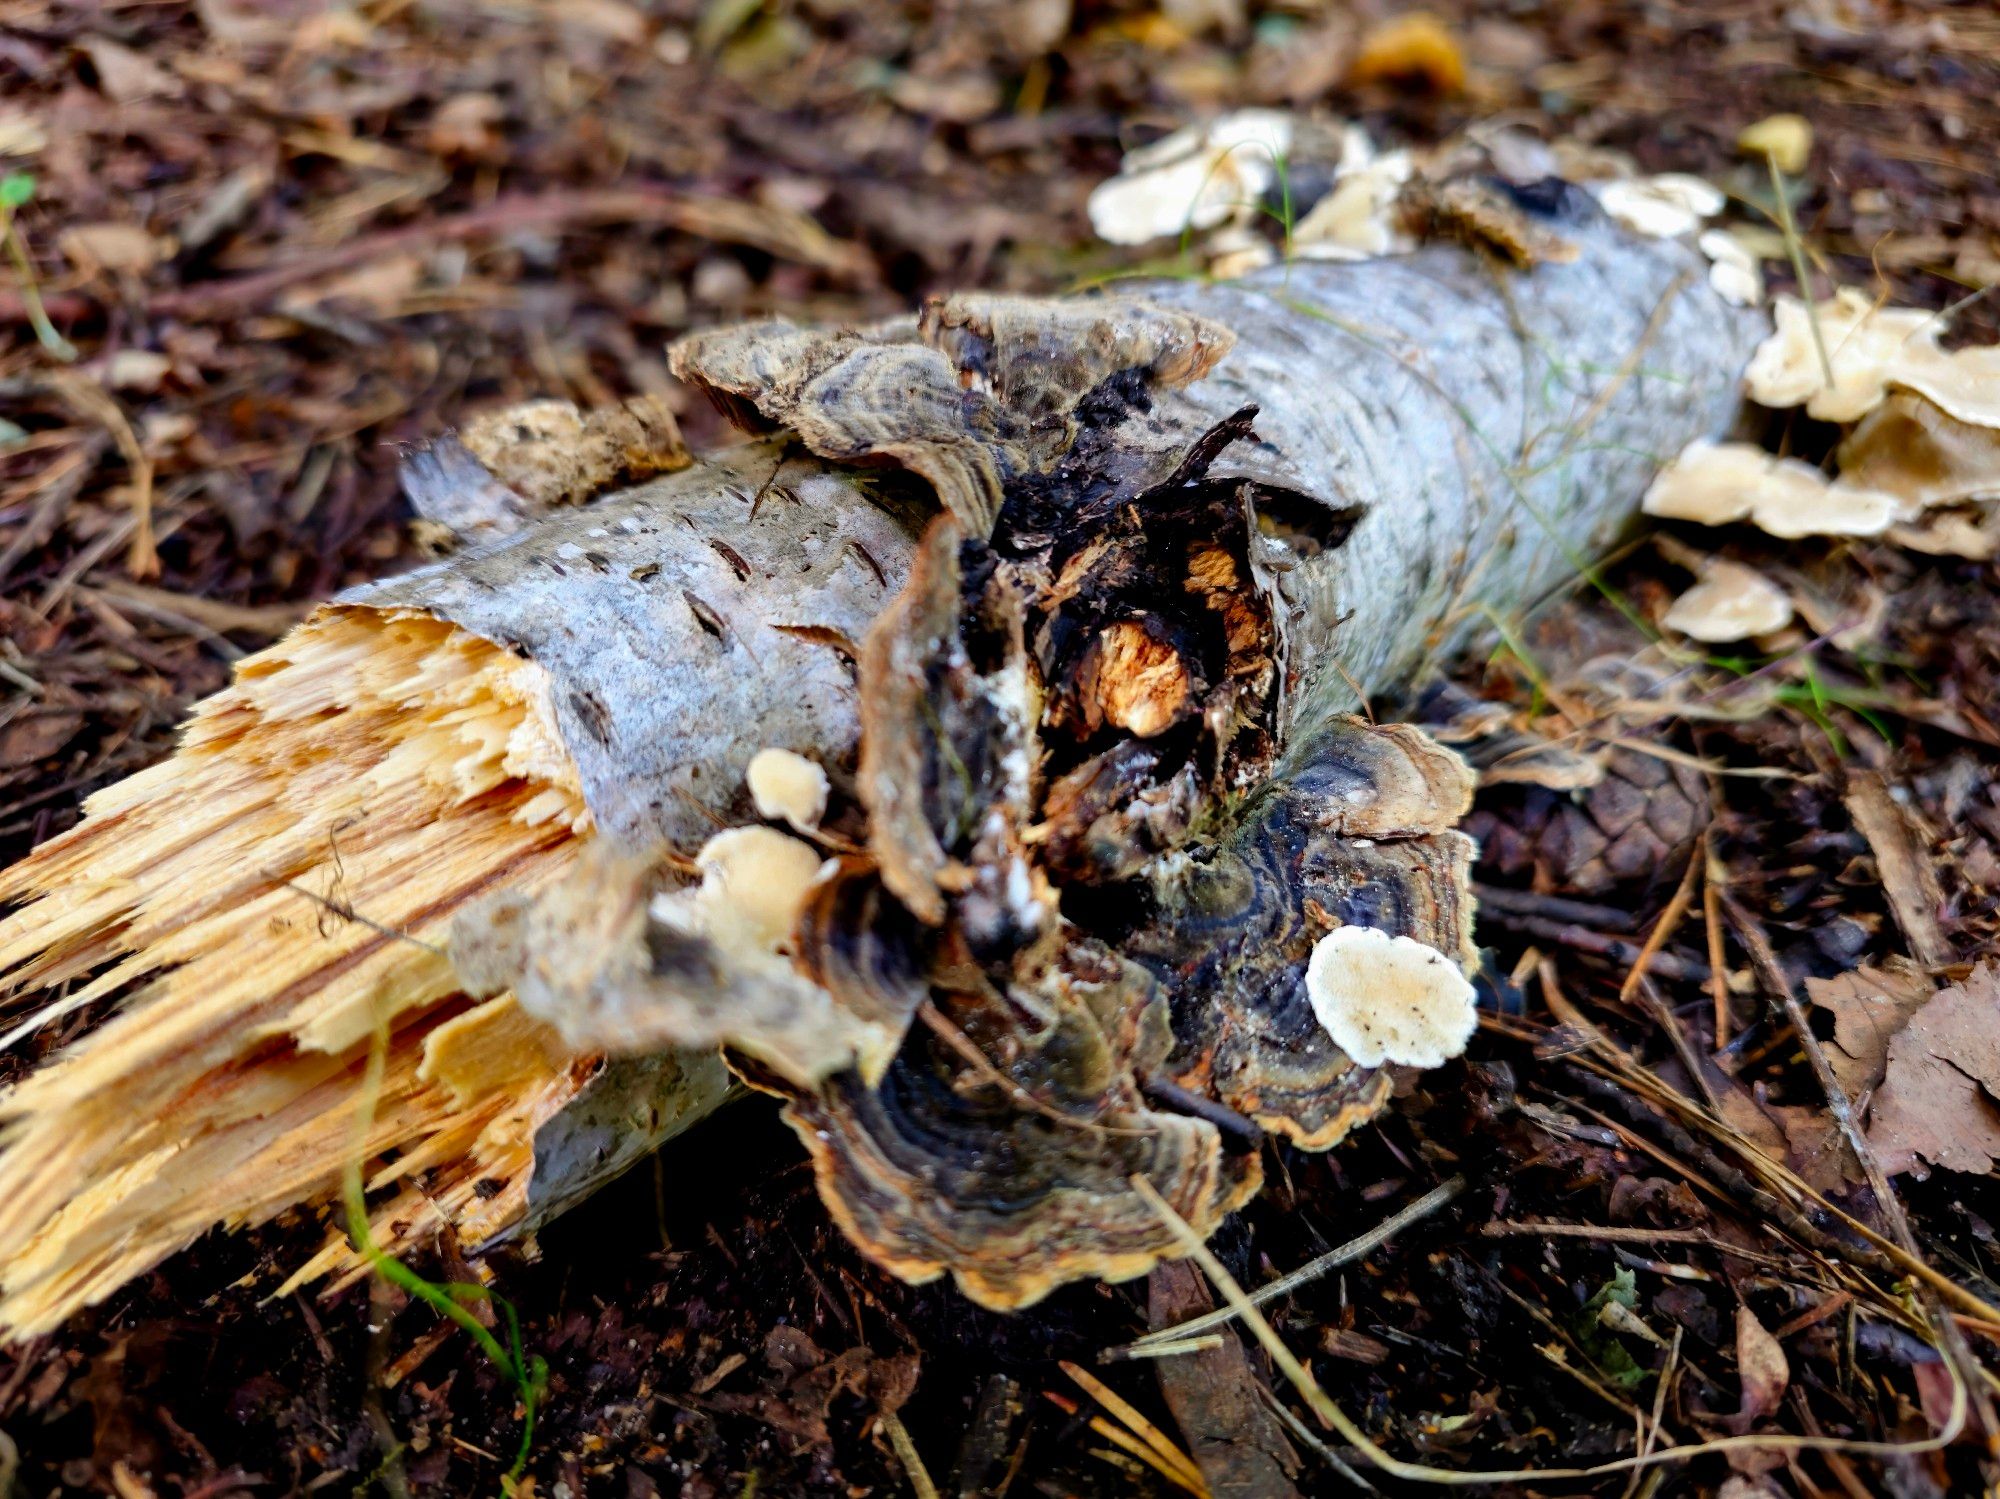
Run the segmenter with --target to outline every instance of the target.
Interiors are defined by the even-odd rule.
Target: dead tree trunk
[[[952,301],[917,326],[833,336],[770,327],[692,341],[682,367],[733,409],[782,432],[333,602],[200,707],[175,758],[93,797],[86,821],[1,877],[0,968],[30,1021],[111,998],[110,1018],[9,1093],[0,1177],[0,1323],[17,1335],[43,1331],[214,1226],[250,1223],[331,1192],[351,1151],[357,1081],[378,1026],[390,1034],[387,1075],[365,1137],[382,1236],[406,1243],[446,1220],[472,1245],[547,1217],[710,1109],[732,1086],[713,1048],[609,1062],[506,994],[475,1001],[440,951],[455,913],[495,891],[554,889],[591,842],[690,853],[720,825],[745,821],[744,767],[758,749],[778,745],[820,760],[858,811],[833,830],[881,849],[897,788],[870,784],[855,663],[890,606],[921,612],[926,530],[941,501],[968,543],[1001,529],[1009,567],[1053,534],[1059,556],[1081,556],[1078,515],[1113,534],[1143,496],[1172,522],[1217,528],[1210,610],[1249,609],[1239,653],[1199,660],[1136,605],[1062,661],[1080,776],[1112,741],[1195,763],[1200,714],[1251,725],[1252,739],[1201,743],[1242,782],[1296,780],[1363,697],[1394,694],[1488,627],[1557,589],[1628,526],[1654,469],[1690,440],[1727,430],[1759,319],[1722,304],[1687,246],[1635,240],[1588,216],[1555,225],[1579,254],[1520,274],[1454,246],[1353,266],[1291,264],[1229,284],[1146,282],[1107,302]],[[830,1199],[845,1228],[906,1274],[961,1268],[947,1248],[898,1253],[865,1203]],[[1061,1277],[1011,1263],[967,1288],[1013,1305]],[[1206,1212],[1240,1200],[1200,1122],[1184,1149],[1207,1162]],[[939,871],[915,858],[887,887],[919,916]],[[1086,1269],[1134,1274],[1156,1250],[1107,1247]],[[338,1238],[298,1278],[352,1266]],[[1316,1117],[1287,1132],[1323,1144],[1345,1126]],[[958,552],[931,551],[969,600]],[[807,1115],[847,1105],[794,1098]]]

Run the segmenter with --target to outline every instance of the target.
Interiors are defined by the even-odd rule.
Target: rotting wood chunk
[[[919,544],[905,588],[877,618],[860,651],[861,740],[854,787],[866,820],[866,851],[827,864],[775,948],[725,940],[713,920],[675,921],[678,909],[705,910],[706,888],[673,894],[682,874],[591,867],[600,889],[535,929],[514,981],[524,1003],[580,1048],[721,1044],[742,1078],[783,1098],[831,1213],[872,1259],[914,1281],[950,1272],[969,1297],[1016,1308],[1079,1276],[1137,1276],[1174,1249],[1175,1238],[1129,1181],[1141,1173],[1203,1234],[1259,1187],[1258,1128],[1325,1149],[1385,1104],[1392,1075],[1349,1059],[1316,1018],[1304,981],[1312,944],[1336,923],[1383,929],[1469,961],[1468,840],[1450,830],[1470,802],[1470,771],[1415,729],[1340,721],[1275,780],[1278,671],[1272,607],[1249,560],[1257,523],[1238,485],[1207,478],[1216,456],[1251,434],[1255,411],[1240,411],[1182,452],[1120,457],[1114,434],[1144,403],[1115,369],[1079,398],[1073,369],[1050,372],[1009,349],[1034,345],[1023,303],[932,309],[923,346],[840,341],[800,352],[790,329],[769,335],[819,373],[799,392],[761,384],[755,339],[717,334],[697,351],[707,378],[784,420],[809,392],[821,427],[880,434],[914,418],[881,411],[880,367],[944,370],[996,395],[993,446],[960,431],[953,469],[1005,477],[989,528],[951,498]],[[1096,315],[1081,337],[1106,341],[1105,364],[1173,349],[1172,327],[1139,315],[1131,329]],[[1081,398],[1097,413],[1072,444],[1052,439]],[[1047,337],[1059,349],[1080,335],[1067,325]]]

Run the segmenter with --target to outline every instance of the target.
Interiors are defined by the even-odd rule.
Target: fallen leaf
[[[21,714],[0,731],[0,768],[12,770],[35,764],[46,759],[64,747],[82,727],[83,717],[81,713],[60,709],[45,711],[31,709]]]
[[[0,157],[35,155],[47,146],[47,135],[41,124],[29,114],[11,111],[0,111]]]
[[[125,349],[110,355],[103,363],[103,379],[113,389],[150,394],[156,392],[172,369],[172,361],[165,355],[151,350]]]
[[[1718,1071],[1711,1080],[1717,1109],[1725,1123],[1752,1144],[1760,1153],[1773,1162],[1784,1161],[1788,1153],[1786,1132],[1753,1098],[1742,1086]]]
[[[1823,1193],[1839,1192],[1865,1181],[1865,1174],[1829,1109],[1822,1105],[1792,1105],[1765,1103],[1762,1108],[1781,1128],[1789,1148],[1787,1163],[1813,1188]]]
[[[1990,1173],[2000,1153],[2000,1027],[2000,968],[1988,963],[1975,970],[1964,983],[1944,989],[1915,1014],[1890,1042],[1885,1077],[1875,1099],[1867,1137],[1887,1173],[1920,1171],[1923,1163],[1971,1174]]]
[[[1438,95],[1457,93],[1465,86],[1467,64],[1456,34],[1439,18],[1427,12],[1417,11],[1398,15],[1376,24],[1364,35],[1349,72],[1348,83],[1356,87],[1375,82],[1419,81]]]
[[[1857,830],[1866,840],[1875,859],[1878,876],[1891,913],[1908,943],[1911,955],[1926,966],[1937,967],[1954,960],[1955,955],[1937,920],[1945,902],[1935,865],[1936,835],[1921,822],[1878,772],[1855,768],[1847,773],[1843,801]]]
[[[78,50],[89,60],[96,74],[100,91],[114,103],[124,105],[152,98],[178,96],[182,90],[181,80],[144,55],[106,37],[86,36],[77,43]]]
[[[75,224],[62,232],[58,241],[65,256],[78,270],[88,274],[101,270],[117,273],[143,274],[160,260],[163,247],[161,241],[140,225],[115,222]]]
[[[1737,1358],[1741,1392],[1741,1406],[1737,1419],[1745,1430],[1774,1413],[1780,1404],[1789,1381],[1789,1365],[1781,1344],[1761,1323],[1747,1305],[1739,1304],[1737,1311]]]
[[[1806,987],[1812,1003],[1833,1013],[1835,1026],[1833,1044],[1826,1049],[1831,1068],[1851,1099],[1872,1092],[1882,1081],[1891,1039],[1936,993],[1936,985],[1908,963],[1892,960],[1888,966],[1863,968],[1831,979],[1807,978]]]
[[[442,102],[433,115],[425,136],[425,145],[434,155],[478,157],[494,151],[501,143],[500,127],[505,123],[505,107],[499,96],[486,92],[471,92],[456,95]]]
[[[383,317],[395,316],[406,300],[416,292],[424,277],[424,259],[414,254],[384,256],[288,294],[279,303],[284,308],[303,308],[335,303]]]

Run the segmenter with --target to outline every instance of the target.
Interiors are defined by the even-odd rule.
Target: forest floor
[[[401,450],[486,408],[545,394],[592,404],[662,392],[697,447],[721,434],[665,370],[662,344],[691,327],[768,313],[829,320],[884,315],[955,287],[1059,291],[1138,262],[1093,240],[1083,204],[1128,148],[1217,109],[1257,103],[1361,120],[1380,143],[1425,143],[1497,115],[1769,201],[1769,180],[1733,144],[1750,122],[1797,111],[1815,131],[1797,216],[1822,273],[1899,303],[1937,308],[2000,280],[2000,21],[1989,8],[1863,0],[1437,0],[1445,46],[1397,76],[1351,85],[1356,47],[1394,6],[1194,4],[870,4],[836,0],[376,0],[356,5],[0,0],[0,173],[19,174],[14,219],[68,364],[37,346],[21,278],[0,293],[0,859],[70,826],[84,795],[165,755],[183,712],[321,597],[414,560],[395,475]],[[1270,1307],[1274,1325],[1383,1447],[1441,1470],[1582,1466],[1731,1433],[1824,1434],[1891,1445],[1876,1453],[1758,1449],[1516,1492],[1970,1493],[2000,1357],[2000,1069],[1938,1054],[1873,1144],[1894,1158],[1908,1229],[1859,1173],[1813,1063],[1872,1089],[1899,1055],[1855,1017],[1934,1001],[2000,1025],[2000,980],[1974,966],[2000,927],[2000,620],[1992,561],[1737,540],[1824,606],[1796,650],[1662,677],[1584,670],[1634,652],[1686,577],[1672,550],[1641,546],[1460,679],[1527,730],[1593,752],[1609,776],[1591,796],[1500,783],[1479,800],[1486,1018],[1471,1053],[1329,1155],[1271,1147],[1270,1189],[1217,1238],[1223,1260],[1254,1288],[1450,1185],[1430,1212]],[[775,1108],[741,1104],[548,1230],[498,1276],[551,1380],[520,1493],[857,1495],[911,1490],[900,1430],[944,1493],[1167,1493],[1167,1481],[1089,1423],[1116,1421],[1062,1365],[1073,1360],[1172,1431],[1148,1364],[1098,1360],[1146,1329],[1145,1285],[1073,1287],[1014,1317],[886,1277],[833,1231]],[[308,1221],[206,1241],[51,1337],[0,1352],[0,1490],[180,1496],[340,1491],[495,1492],[520,1432],[516,1390],[430,1311],[379,1284],[267,1302],[244,1277],[318,1239]],[[1349,1482],[1301,1436],[1298,1487],[1342,1492]],[[2000,308],[1969,304],[1958,330],[1990,340]],[[1292,1398],[1253,1348],[1249,1376]]]

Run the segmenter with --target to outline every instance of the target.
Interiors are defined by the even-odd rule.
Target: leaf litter
[[[1649,554],[1605,574],[1614,603],[1553,600],[1457,685],[1483,705],[1494,769],[1474,811],[1484,846],[1480,1034],[1365,1137],[1332,1157],[1273,1149],[1274,1193],[1216,1240],[1229,1271],[1253,1290],[1390,1221],[1394,1233],[1263,1303],[1326,1395],[1359,1414],[1350,1431],[1226,1323],[1198,1350],[1118,1365],[1101,1377],[1138,1422],[985,1394],[1076,1389],[1059,1367],[1127,1344],[1151,1321],[1146,1287],[1078,1288],[1019,1318],[884,1279],[830,1231],[770,1119],[746,1108],[685,1147],[716,1164],[667,1188],[644,1170],[572,1221],[484,1267],[521,1313],[521,1345],[551,1367],[523,1492],[1181,1492],[1207,1481],[1217,1433],[1180,1431],[1147,1365],[1199,1356],[1274,1413],[1297,1446],[1283,1481],[1315,1493],[1398,1453],[1387,1483],[1621,1463],[1674,1450],[1689,1484],[1734,1495],[1838,1483],[1850,1491],[1969,1492],[1981,1480],[1978,1442],[1954,1443],[1990,1402],[1999,1292],[1991,967],[1968,967],[2000,931],[1999,676],[1983,410],[1934,384],[1975,363],[1931,314],[2000,276],[1986,165],[1963,142],[1991,139],[2000,39],[1983,17],[1802,4],[1665,15],[1618,3],[1370,24],[1341,7],[1169,7],[1015,23],[892,6],[837,22],[819,8],[590,6],[468,17],[449,7],[378,7],[275,27],[247,7],[156,7],[113,14],[19,6],[4,65],[19,70],[0,140],[36,190],[15,206],[35,281],[0,291],[11,319],[44,305],[107,409],[49,380],[32,328],[3,354],[11,421],[0,448],[10,691],[0,758],[10,850],[67,825],[80,794],[156,758],[235,652],[279,630],[303,602],[415,555],[395,491],[393,446],[534,396],[589,414],[660,396],[697,443],[703,410],[664,380],[658,345],[694,323],[769,310],[862,318],[972,282],[1040,289],[1130,269],[1163,246],[1107,251],[1088,232],[1089,193],[1129,147],[1237,109],[1314,104],[1331,131],[1359,122],[1389,165],[1320,214],[1333,245],[1393,251],[1396,154],[1513,107],[1550,127],[1496,149],[1559,154],[1572,176],[1696,173],[1776,215],[1762,155],[1820,284],[1788,287],[1805,406],[1773,415],[1759,448],[1912,511],[1871,537],[1764,537],[1740,527],[1701,535],[1717,560],[1757,569],[1787,594],[1794,621],[1696,651],[1663,630],[1673,601]],[[58,1337],[0,1356],[0,1423],[22,1452],[23,1483],[212,1494],[381,1479],[389,1445],[411,1493],[488,1491],[519,1433],[518,1391],[393,1288],[260,1300],[289,1234],[204,1244]],[[1836,300],[1820,326],[1882,356],[1852,382],[1872,402],[1843,433],[1808,421],[1814,318],[1834,274],[1866,308]],[[1339,190],[1272,171],[1217,227],[1245,265],[1286,241]],[[1872,1185],[1809,1062],[1816,1047],[1909,1215],[1913,1254]],[[1792,247],[1747,215],[1729,228],[1782,286]],[[148,468],[160,578],[127,577]],[[1894,823],[1856,813],[1849,769],[1866,768],[1902,812]],[[1990,343],[1994,308],[1960,307],[1951,336]],[[1811,995],[1811,1037],[1790,1018],[1774,977]],[[1909,137],[1884,134],[1880,99],[1908,99]],[[467,1280],[454,1245],[437,1250],[441,1278]]]

